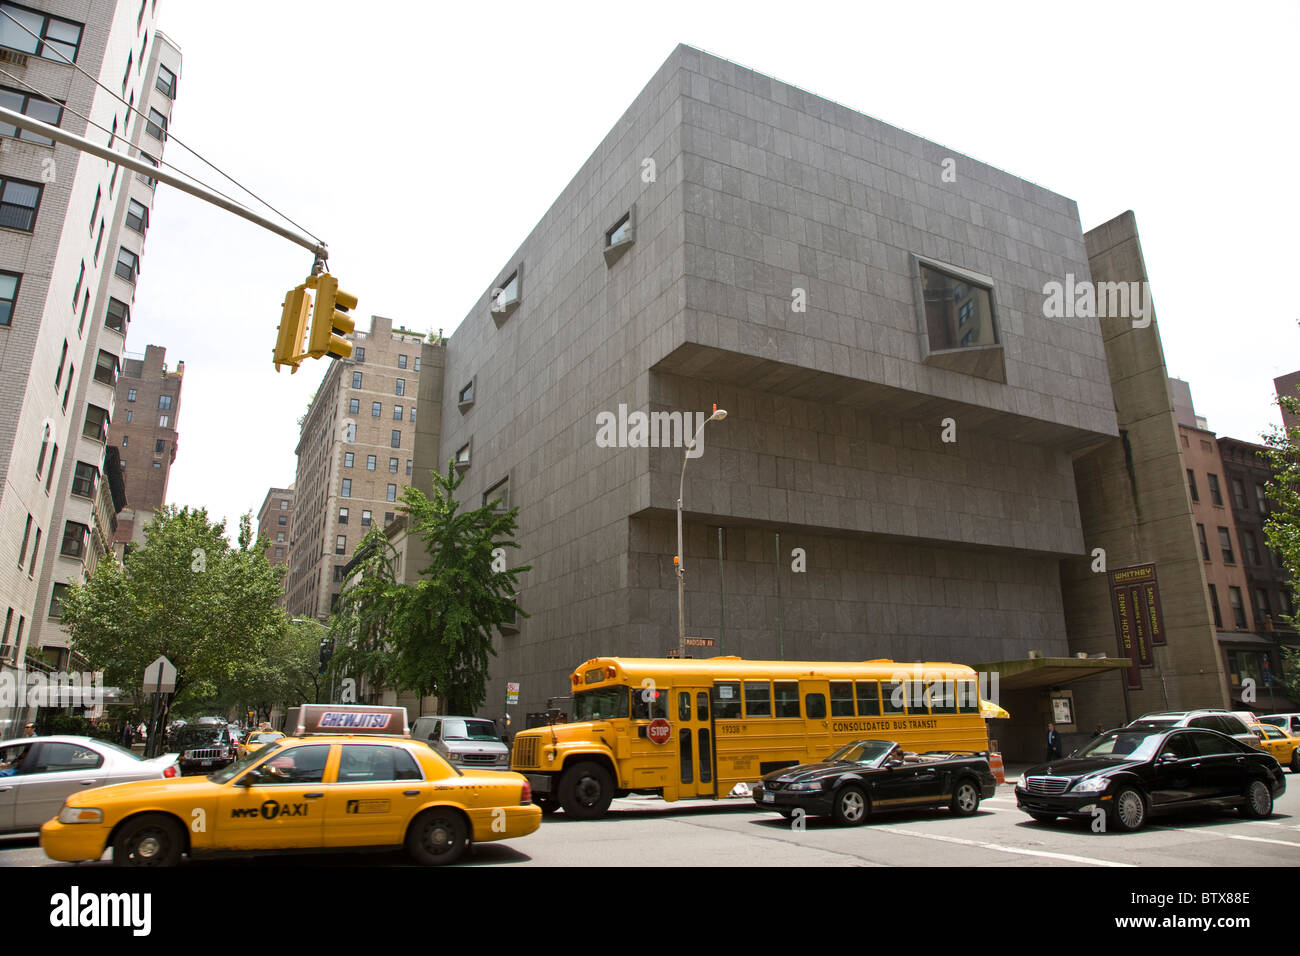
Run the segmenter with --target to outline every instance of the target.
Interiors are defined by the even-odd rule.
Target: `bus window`
[[[697,693],[697,721],[702,722],[708,721],[709,717],[709,712],[708,697],[707,693],[701,691]]]
[[[969,681],[961,681],[956,683],[956,689],[957,713],[967,714],[980,712],[980,704],[976,682]]]
[[[907,681],[906,686],[906,700],[909,713],[924,714],[928,712],[924,691],[924,684],[919,681]]]
[[[857,701],[857,716],[880,716],[882,712],[879,684],[875,681],[857,681],[856,685]]]
[[[853,682],[847,681],[841,682],[831,682],[829,686],[831,702],[831,715],[837,717],[844,716],[849,717],[854,716]]]
[[[632,688],[632,716],[634,720],[647,720],[660,717],[669,718],[669,691],[661,690],[643,690]]]
[[[956,714],[955,686],[951,680],[938,680],[927,686],[928,701],[930,705],[931,713],[937,715],[941,714],[946,715]]]
[[[628,687],[615,686],[606,688],[579,692],[574,695],[573,706],[576,721],[601,720],[616,718],[626,718],[628,713]]]
[[[885,681],[881,683],[883,712],[887,714],[905,714],[905,704],[906,684],[902,682]]]
[[[679,710],[678,719],[682,721],[689,721],[691,716],[691,697],[690,692],[679,692]]]
[[[800,718],[798,682],[790,681],[775,681],[773,685],[774,693],[774,716],[778,718]]]
[[[714,689],[713,711],[715,719],[735,719],[741,717],[741,699],[739,682],[729,682],[715,682]]]
[[[826,716],[826,703],[824,695],[820,693],[808,693],[805,697],[805,706],[807,719],[824,719]]]
[[[772,717],[771,705],[770,686],[768,681],[744,681],[745,718]]]

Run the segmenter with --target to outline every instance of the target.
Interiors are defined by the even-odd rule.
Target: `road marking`
[[[1053,852],[1032,850],[978,841],[927,833],[890,826],[875,826],[873,830],[979,848],[1006,853],[1053,859],[1069,862],[1108,867],[1119,867],[1128,868],[1136,865],[1127,863]]]
[[[1219,834],[1227,839],[1231,839],[1287,846],[1300,849],[1300,843],[1293,841],[1288,841],[1240,835],[1226,834]]]

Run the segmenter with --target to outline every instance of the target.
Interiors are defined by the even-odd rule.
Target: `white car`
[[[177,754],[145,760],[113,743],[81,736],[45,736],[0,741],[0,833],[36,831],[47,821],[57,816],[67,796],[86,789],[137,780],[180,778]]]

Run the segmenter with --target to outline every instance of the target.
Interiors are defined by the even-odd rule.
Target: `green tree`
[[[168,507],[159,509],[145,531],[145,544],[128,555],[123,565],[102,560],[87,583],[69,588],[63,604],[63,624],[70,634],[71,647],[105,675],[106,684],[129,689],[139,688],[146,665],[163,654],[177,667],[176,691],[166,700],[167,705],[218,698],[254,679],[274,642],[282,637],[288,620],[278,605],[284,568],[270,565],[265,556],[265,539],[253,540],[250,515],[242,516],[236,547],[225,539],[225,522],[212,523],[205,509]]]
[[[1291,595],[1295,595],[1300,577],[1300,428],[1274,427],[1264,437],[1267,458],[1274,475],[1265,488],[1272,506],[1263,528],[1269,548],[1277,554],[1286,573]],[[1300,654],[1295,649],[1281,648],[1284,665],[1280,681],[1288,697],[1300,701]],[[1295,414],[1300,414],[1300,399],[1280,395],[1278,402],[1281,407]],[[1297,627],[1296,615],[1281,614],[1282,619],[1293,629]]]
[[[500,499],[474,510],[463,510],[455,495],[463,479],[450,461],[446,476],[433,471],[434,486],[432,498],[413,486],[404,488],[400,510],[406,516],[408,533],[423,542],[428,562],[414,586],[394,581],[391,547],[381,532],[372,532],[357,549],[359,574],[340,594],[339,613],[331,625],[343,647],[337,660],[341,673],[370,677],[371,683],[443,698],[448,712],[473,714],[485,701],[494,627],[526,615],[517,603],[518,577],[531,567],[509,568],[506,559],[507,549],[516,549],[518,509],[504,509]]]

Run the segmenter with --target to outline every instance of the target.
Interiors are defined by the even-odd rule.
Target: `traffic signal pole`
[[[67,131],[6,108],[0,107],[0,121],[11,124],[98,157],[171,186],[243,218],[309,250],[314,254],[318,263],[328,259],[328,251],[325,244],[312,237],[267,218],[235,201],[178,174],[167,171]]]

